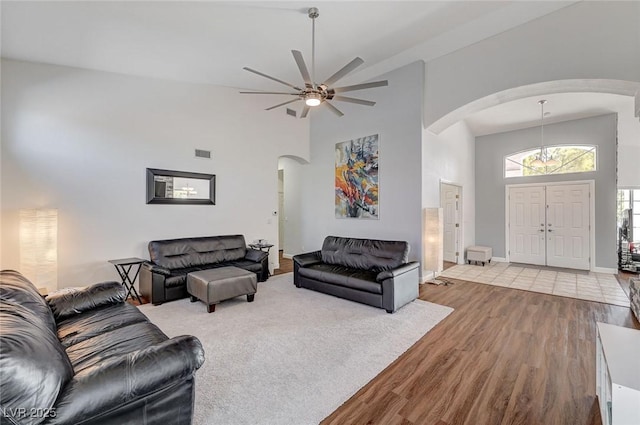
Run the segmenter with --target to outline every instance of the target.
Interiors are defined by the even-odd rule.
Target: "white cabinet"
[[[599,402],[600,411],[603,425],[640,425],[640,331],[633,329],[597,322],[596,356],[596,392]]]

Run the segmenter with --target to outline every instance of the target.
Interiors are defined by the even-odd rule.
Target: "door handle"
[[[544,229],[540,229],[539,232],[544,232]]]
[[[548,232],[552,232],[552,229],[548,229]]]

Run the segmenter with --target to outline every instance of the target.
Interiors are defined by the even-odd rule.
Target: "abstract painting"
[[[379,188],[378,175],[378,134],[338,143],[335,148],[335,218],[346,218],[379,219],[378,192]]]

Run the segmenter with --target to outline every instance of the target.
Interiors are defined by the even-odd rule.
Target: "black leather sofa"
[[[418,297],[419,277],[419,262],[408,262],[409,244],[403,241],[390,241],[329,236],[325,238],[322,250],[294,256],[294,286],[310,289],[385,309],[389,314]]]
[[[28,280],[17,271],[0,271],[0,424],[57,425],[137,424],[152,425],[190,424],[193,416],[195,371],[204,363],[204,352],[198,339],[192,336],[181,336],[170,339],[135,307],[124,302],[126,292],[120,283],[108,282],[73,291],[52,294],[45,300]]]
[[[170,301],[187,297],[186,278],[190,272],[228,266],[234,266],[256,273],[258,282],[266,281],[269,275],[268,264],[268,253],[246,247],[244,235],[226,235],[220,236],[186,238],[151,241],[148,245],[150,260],[142,264],[139,279],[140,293],[155,305]]]

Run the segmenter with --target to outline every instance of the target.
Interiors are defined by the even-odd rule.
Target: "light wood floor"
[[[321,424],[402,424],[449,425],[460,424],[481,425],[504,424],[577,425],[601,425],[595,393],[595,322],[600,321],[640,329],[640,324],[632,316],[628,308],[450,279],[455,284],[447,286],[421,285],[420,299],[452,307],[456,310],[327,418]]]

